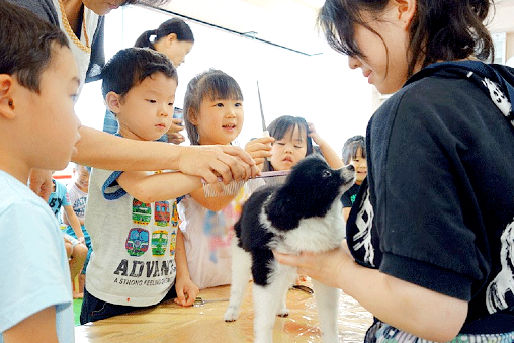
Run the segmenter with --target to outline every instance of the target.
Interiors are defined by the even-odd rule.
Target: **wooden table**
[[[250,284],[242,306],[240,318],[236,322],[230,323],[225,323],[223,317],[229,301],[207,303],[200,307],[183,308],[169,301],[149,309],[134,312],[126,315],[122,315],[76,327],[75,336],[77,343],[95,342],[126,343],[131,342],[144,343],[148,342],[157,343],[173,342],[188,343],[219,342],[228,343],[253,342],[253,310]],[[274,342],[321,342],[316,306],[313,296],[301,290],[292,289],[288,291],[287,304],[289,311],[289,316],[285,318],[276,318],[273,337]],[[367,312],[352,298],[346,295],[342,294],[339,305],[339,324],[340,342],[362,342],[366,330],[372,322],[371,315]],[[230,285],[201,290],[199,295],[205,300],[229,298]]]

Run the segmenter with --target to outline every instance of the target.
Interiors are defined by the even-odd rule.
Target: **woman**
[[[234,179],[241,179],[253,176],[258,172],[255,164],[248,154],[239,148],[230,146],[183,147],[155,142],[140,142],[128,140],[103,133],[88,127],[82,126],[79,131],[82,138],[77,146],[77,152],[72,158],[74,162],[84,165],[113,170],[151,170],[170,169],[179,170],[186,174],[200,176],[210,183],[217,182],[220,175],[225,183]],[[95,80],[99,75],[104,62],[103,49],[103,16],[113,9],[125,4],[138,4],[138,0],[9,0],[8,1],[30,10],[42,18],[58,26],[66,33],[81,74],[81,79],[87,81]],[[29,182],[31,189],[48,200],[52,188],[51,175],[48,171],[32,171]]]
[[[514,70],[505,66],[489,65],[476,60],[494,55],[492,39],[483,22],[492,8],[489,0],[436,1],[432,0],[327,0],[321,11],[320,21],[331,46],[348,57],[350,69],[362,69],[363,76],[383,94],[396,92],[375,112],[368,125],[366,139],[368,177],[363,181],[347,222],[347,241],[339,249],[319,254],[303,254],[299,256],[275,254],[279,262],[299,267],[300,271],[326,284],[341,288],[355,299],[376,318],[366,335],[365,342],[506,342],[514,342],[514,177],[512,173],[514,162],[514,112],[511,105],[514,100]]]

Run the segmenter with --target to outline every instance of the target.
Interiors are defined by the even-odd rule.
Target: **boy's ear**
[[[13,98],[13,87],[15,87],[15,82],[11,75],[4,74],[0,74],[0,116],[4,117],[8,119],[11,119],[15,117],[15,102]]]
[[[117,114],[120,112],[120,108],[121,96],[116,93],[112,91],[111,91],[106,94],[105,98],[105,102],[107,107],[112,113]]]
[[[409,28],[417,10],[417,0],[394,0],[397,11],[397,18],[401,23],[405,30]]]

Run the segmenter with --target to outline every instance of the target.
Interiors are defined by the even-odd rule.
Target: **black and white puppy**
[[[287,291],[297,276],[296,268],[280,264],[273,258],[272,249],[282,253],[295,254],[306,251],[311,252],[321,252],[330,250],[339,246],[344,238],[345,225],[342,215],[341,194],[350,188],[354,181],[354,166],[348,166],[338,170],[331,169],[324,160],[316,156],[311,156],[301,161],[293,168],[283,184],[261,188],[251,195],[243,207],[241,218],[235,225],[236,236],[233,240],[232,273],[232,282],[229,306],[225,314],[225,321],[230,322],[238,320],[241,302],[251,274],[253,278],[253,295],[255,316],[254,323],[254,342],[263,343],[272,343],[272,331],[276,315],[283,317],[289,315],[285,303]],[[313,280],[315,295],[320,317],[320,324],[324,342],[338,342],[337,317],[339,290],[325,285]]]

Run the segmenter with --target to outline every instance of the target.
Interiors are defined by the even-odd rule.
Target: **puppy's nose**
[[[355,170],[354,166],[350,164],[351,165],[346,166],[346,169],[349,171],[353,171],[351,172],[355,171]]]

